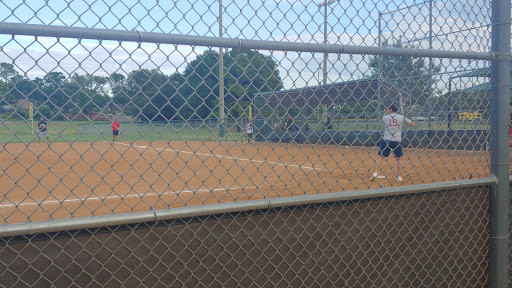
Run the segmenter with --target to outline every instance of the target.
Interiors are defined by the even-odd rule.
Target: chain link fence
[[[492,131],[498,131],[491,110],[491,62],[498,59],[491,52],[491,3],[451,1],[393,2],[222,1],[50,1],[40,2],[10,1],[0,3],[0,103],[0,237],[0,283],[6,287],[25,286],[312,286],[484,286],[488,284],[490,219],[489,187],[497,183],[493,170]]]
[[[394,197],[313,204],[288,208],[277,208],[139,224],[42,234],[37,236],[26,235],[5,239],[7,245],[2,247],[2,259],[1,265],[5,267],[2,284],[7,287],[26,286],[105,286],[128,287],[140,286],[163,287],[286,287],[294,286],[327,287],[363,286],[382,287],[398,286],[417,287],[447,286],[454,287],[484,287],[487,281],[488,188],[476,188],[438,193],[427,193],[412,197]]]

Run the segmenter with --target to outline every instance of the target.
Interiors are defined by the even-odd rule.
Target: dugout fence
[[[0,187],[3,197],[0,203],[0,284],[7,286],[226,286],[255,287],[324,286],[505,287],[510,285],[510,173],[509,169],[510,39],[510,1],[494,0],[490,3],[452,1],[415,3],[361,2],[233,2],[173,3],[129,1],[71,1],[65,5],[58,0],[41,3],[0,3],[0,20]],[[402,131],[405,155],[400,163],[390,158],[378,171],[383,178],[369,180],[379,156],[377,146],[386,127],[381,119],[391,104],[417,124]],[[96,120],[122,118],[120,136],[114,143],[109,122]],[[38,121],[46,123],[50,143],[39,137]],[[248,139],[245,131],[252,126],[255,138]]]

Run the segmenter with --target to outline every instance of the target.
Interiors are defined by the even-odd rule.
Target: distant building
[[[362,79],[329,84],[292,89],[268,92],[255,94],[254,99],[256,109],[264,107],[271,107],[272,110],[276,111],[275,116],[288,113],[288,110],[292,108],[305,109],[317,109],[322,108],[323,112],[323,121],[327,123],[327,117],[334,117],[330,111],[341,107],[346,104],[368,103],[373,102],[377,110],[376,114],[381,112],[392,103],[397,104],[399,93],[403,98],[405,102],[410,106],[411,96],[388,81],[379,80],[376,76]],[[360,115],[358,116],[375,118],[378,115]],[[262,115],[260,112],[255,114]]]
[[[30,101],[29,101],[25,99],[19,99],[16,101],[18,106],[22,106],[23,109],[27,111],[29,110],[30,105]]]

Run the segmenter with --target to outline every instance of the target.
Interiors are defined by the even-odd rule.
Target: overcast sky
[[[337,1],[328,6],[327,20],[328,28],[327,40],[328,44],[363,45],[377,46],[380,34],[381,39],[401,37],[416,47],[462,51],[488,51],[490,44],[490,12],[487,1],[434,1],[430,11],[429,2],[401,1],[356,1]],[[219,1],[187,1],[125,0],[121,1],[49,0],[11,0],[0,2],[0,20],[6,22],[140,31],[207,36],[219,36],[218,12]],[[79,73],[88,73],[106,76],[114,72],[126,74],[140,68],[158,68],[167,74],[182,72],[188,62],[193,60],[207,48],[199,47],[147,44],[107,41],[82,40],[72,39],[39,38],[1,35],[0,40],[0,61],[13,63],[30,78],[40,77],[51,71],[60,71],[66,74]],[[318,1],[266,1],[244,0],[240,1],[223,1],[222,6],[223,37],[234,38],[313,43],[323,43],[324,8],[317,7]],[[287,88],[292,88],[317,85],[322,79],[322,68],[323,54],[260,51],[265,54],[273,56],[279,64],[281,75]],[[330,54],[328,64],[328,83],[357,79],[369,74],[368,64],[370,56]],[[487,63],[460,61],[434,60],[449,71],[483,67]],[[430,42],[428,37],[431,27],[435,37]],[[432,26],[429,21],[431,10],[433,18]],[[398,9],[409,5],[409,9]],[[383,14],[379,19],[379,10]]]

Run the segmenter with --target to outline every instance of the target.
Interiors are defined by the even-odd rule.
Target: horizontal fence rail
[[[96,228],[106,226],[128,225],[143,222],[154,222],[227,213],[236,213],[246,211],[281,208],[286,207],[295,207],[299,205],[319,204],[328,202],[370,199],[403,195],[410,195],[429,192],[436,192],[440,190],[457,190],[478,187],[483,187],[496,184],[496,179],[492,178],[486,179],[479,179],[445,182],[441,185],[437,184],[426,184],[390,189],[384,188],[368,190],[312,195],[249,201],[244,202],[210,205],[207,207],[191,207],[166,210],[159,210],[129,214],[102,216],[93,217],[92,219],[84,218],[33,223],[27,224],[15,224],[3,226],[0,232],[0,237],[10,237],[23,235],[27,233],[32,234],[47,233],[71,230],[86,229]]]
[[[216,37],[177,35],[135,31],[131,31],[68,27],[51,26],[29,24],[5,23],[0,23],[0,34],[33,36],[40,37],[72,38],[102,40],[125,41],[144,43],[150,43],[218,47],[229,48],[241,50],[247,49],[281,51],[289,51],[319,53],[354,54],[396,56],[448,58],[461,59],[488,60],[488,61],[496,59],[496,54],[492,53],[477,52],[445,51],[405,48],[397,48],[364,46],[324,44],[315,44],[256,40],[220,38]]]
[[[51,284],[58,286],[87,286],[92,284],[102,286],[208,286],[213,287],[265,285],[282,287],[291,286],[412,286],[416,287],[439,286],[463,287],[487,285],[487,221],[488,189],[483,187],[420,194],[412,197],[397,196],[269,209],[242,211],[227,214],[220,212],[200,217],[187,217],[173,220],[85,229],[2,238],[4,246],[0,246],[1,255],[16,254],[14,258],[0,257],[0,265],[4,265],[3,284],[9,286],[43,286]],[[40,249],[53,261],[30,254]],[[54,277],[54,271],[59,271],[67,277]],[[22,277],[8,277],[20,273]]]

